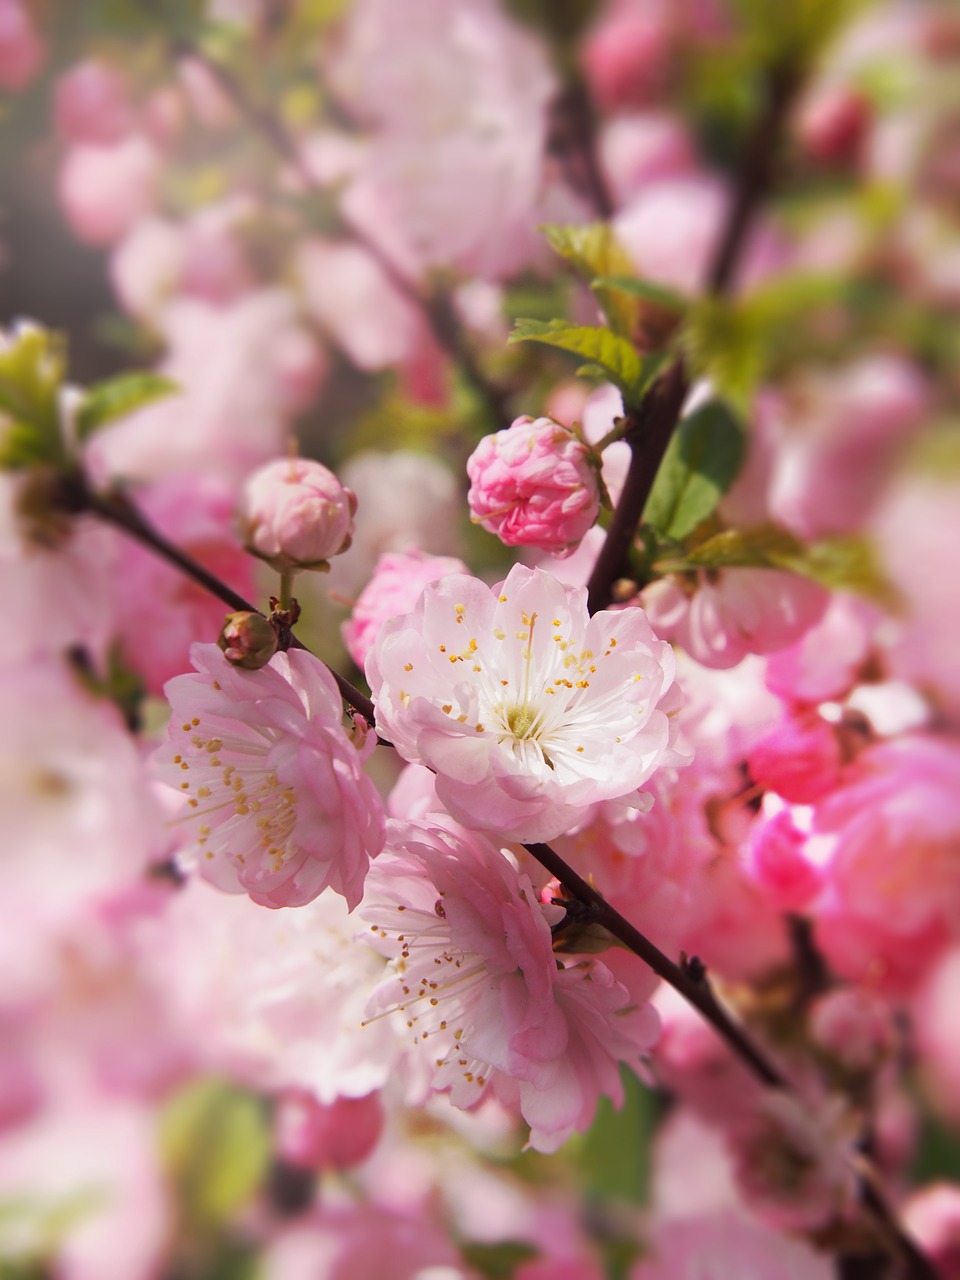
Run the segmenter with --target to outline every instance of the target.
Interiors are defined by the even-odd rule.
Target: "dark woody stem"
[[[589,919],[604,928],[643,960],[656,974],[673,987],[704,1017],[764,1084],[773,1088],[790,1089],[786,1078],[751,1039],[717,999],[707,979],[705,970],[695,959],[684,966],[678,965],[621,915],[547,844],[531,843],[523,846],[544,867],[582,904],[589,908]]]
[[[729,1047],[766,1087],[793,1091],[790,1082],[716,997],[703,967],[695,958],[678,965],[614,908],[547,844],[533,842],[523,847],[589,912],[590,920],[606,929],[678,992],[710,1023]],[[81,477],[73,477],[64,490],[63,503],[73,514],[91,513],[143,544],[228,605],[234,611],[259,612],[256,607],[155,530],[128,498],[121,494],[93,492]],[[903,1232],[872,1177],[860,1177],[860,1201],[892,1253],[903,1260],[902,1280],[938,1280],[929,1262]],[[331,673],[345,702],[373,726],[375,722],[374,703],[330,667]],[[289,634],[288,647],[307,649],[293,634]]]
[[[631,448],[631,460],[624,488],[588,583],[588,606],[592,614],[611,603],[613,583],[630,575],[630,552],[653,482],[680,417],[690,384],[682,355],[678,355],[652,385],[636,408],[628,412],[623,436]],[[800,81],[792,68],[780,67],[770,72],[765,106],[743,149],[735,180],[732,203],[706,283],[707,292],[716,296],[727,292],[756,213],[771,187],[778,139]]]
[[[75,510],[91,512],[145,545],[225,603],[235,612],[262,612],[256,607],[155,530],[133,504],[122,495],[96,493],[79,486],[74,498]],[[344,701],[364,718],[372,728],[375,721],[374,705],[370,699],[332,668],[328,668]],[[290,633],[287,647],[307,649],[303,643]]]

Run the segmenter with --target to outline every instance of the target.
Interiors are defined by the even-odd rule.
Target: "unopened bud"
[[[247,670],[255,670],[266,666],[277,651],[278,645],[278,636],[272,622],[259,613],[245,611],[228,614],[218,640],[218,644],[231,664]]]
[[[242,532],[247,549],[280,571],[307,569],[325,570],[331,557],[346,550],[352,539],[356,499],[354,494],[343,486],[332,472],[316,461],[292,457],[269,462],[248,478],[241,497],[240,514]]]

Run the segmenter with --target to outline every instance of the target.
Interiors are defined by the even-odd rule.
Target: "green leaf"
[[[542,228],[549,243],[556,253],[568,261],[574,268],[592,287],[596,277],[619,278],[632,275],[633,265],[628,253],[617,240],[609,224],[595,223],[581,226],[546,225]],[[600,296],[600,301],[610,325],[616,333],[629,338],[635,329],[639,308],[636,298],[631,296],[628,291],[611,291],[608,295]]]
[[[711,401],[682,420],[668,447],[644,510],[643,520],[661,534],[674,539],[682,539],[711,514],[739,471],[744,451],[744,438],[740,423],[721,401]]]
[[[628,340],[606,328],[571,326],[561,320],[547,322],[525,319],[520,319],[510,337],[509,342],[532,341],[561,349],[582,357],[602,371],[603,375],[615,383],[623,393],[625,405],[628,409],[638,404],[646,387],[659,366],[659,361],[644,361]]]
[[[747,567],[781,567],[789,560],[799,558],[804,552],[803,544],[790,534],[774,525],[766,525],[746,530],[724,530],[685,552],[678,563],[683,567],[704,568]]]
[[[60,336],[32,324],[23,324],[15,331],[5,347],[0,348],[0,466],[15,468],[44,462],[56,465],[64,461],[64,447],[59,424],[59,393],[66,371],[66,352],[64,343]]]
[[[624,1103],[618,1111],[607,1097],[600,1097],[593,1125],[578,1143],[577,1164],[589,1195],[603,1201],[616,1199],[640,1205],[646,1201],[649,1192],[650,1166],[650,1145],[656,1126],[660,1101],[629,1069],[622,1067],[620,1072],[624,1090]]]
[[[508,1240],[495,1243],[477,1242],[466,1242],[461,1245],[461,1253],[464,1261],[470,1268],[491,1280],[511,1280],[519,1266],[539,1256],[536,1247],[525,1241],[516,1241]]]
[[[803,548],[798,554],[773,555],[773,562],[779,567],[789,569],[820,583],[831,590],[844,591],[866,597],[895,612],[902,606],[899,594],[884,574],[873,544],[865,538],[852,535],[825,539]]]
[[[151,403],[179,392],[179,386],[169,378],[151,372],[137,372],[120,375],[89,387],[77,417],[78,438],[82,441],[101,428],[136,411]]]
[[[261,1184],[267,1172],[271,1146],[269,1128],[262,1104],[253,1096],[219,1080],[204,1080],[189,1086],[174,1097],[163,1112],[161,1128],[161,1153],[176,1187],[182,1214],[188,1223],[202,1231],[224,1223],[249,1200]]]
[[[786,531],[773,525],[765,525],[746,530],[726,530],[683,552],[657,560],[657,568],[663,571],[679,571],[695,568],[754,567],[781,569],[807,577],[832,590],[840,590],[863,596],[891,609],[898,608],[899,599],[894,588],[884,576],[871,543],[861,537],[851,536],[824,539],[807,546]]]
[[[649,281],[636,278],[632,276],[614,275],[601,275],[592,281],[591,288],[598,292],[606,290],[625,293],[664,308],[681,313],[685,312],[689,304],[686,298],[665,286]]]

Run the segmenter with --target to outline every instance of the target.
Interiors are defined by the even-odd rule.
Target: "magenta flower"
[[[414,612],[384,624],[367,663],[367,674],[377,705],[377,725],[408,761],[423,764],[437,772],[437,796],[452,815],[468,826],[497,832],[510,840],[549,840],[567,830],[593,802],[634,794],[659,766],[683,761],[671,748],[676,731],[668,714],[678,703],[672,649],[656,637],[640,608],[587,615],[585,590],[565,587],[547,573],[516,565],[500,588],[491,589],[477,579],[453,574],[425,588]]]
[[[583,1131],[591,1122],[599,1094],[622,1101],[618,1064],[623,1061],[637,1070],[656,1038],[659,1020],[650,1005],[640,1006],[600,960],[569,958],[562,968],[552,948],[551,925],[563,919],[564,908],[542,904],[531,883],[504,854],[482,837],[433,825],[389,821],[388,846],[370,873],[362,916],[372,924],[368,941],[393,960],[393,973],[369,999],[368,1018],[401,1012],[418,1053],[428,1062],[432,1089],[448,1092],[455,1107],[471,1108],[490,1087],[505,1102],[517,1105],[531,1127],[530,1145],[541,1151],[554,1151],[575,1131]]]
[[[598,466],[587,444],[571,430],[545,416],[535,420],[527,416],[518,418],[510,428],[483,438],[466,464],[471,486],[468,496],[472,520],[498,536],[507,546],[531,546],[560,556],[572,552],[596,521],[600,504]]]
[[[383,844],[383,808],[376,789],[361,768],[375,745],[372,735],[349,736],[342,725],[342,703],[334,680],[316,657],[298,650],[277,654],[266,668],[250,672],[231,666],[216,645],[195,645],[191,656],[197,671],[171,680],[165,689],[172,708],[168,742],[157,754],[160,776],[188,798],[184,817],[195,833],[201,874],[226,892],[247,892],[258,903],[272,907],[304,905],[328,887],[343,895],[352,909],[359,902],[368,865]]]

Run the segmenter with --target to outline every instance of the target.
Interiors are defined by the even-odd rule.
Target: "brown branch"
[[[590,919],[604,928],[637,955],[659,976],[672,986],[712,1025],[738,1056],[742,1058],[765,1085],[773,1088],[790,1089],[789,1082],[717,999],[700,966],[691,964],[685,968],[678,965],[618,912],[547,844],[533,843],[523,845],[579,902],[590,908]]]
[[[606,607],[612,599],[612,585],[618,578],[630,576],[630,551],[657,472],[678,422],[689,385],[682,357],[678,355],[653,384],[637,408],[627,414],[629,425],[624,437],[631,447],[631,461],[624,489],[588,583],[588,600],[591,613]],[[733,199],[706,282],[707,293],[720,296],[729,288],[755,216],[773,181],[777,141],[801,80],[793,68],[781,67],[770,71],[765,106],[743,148],[734,183]]]

